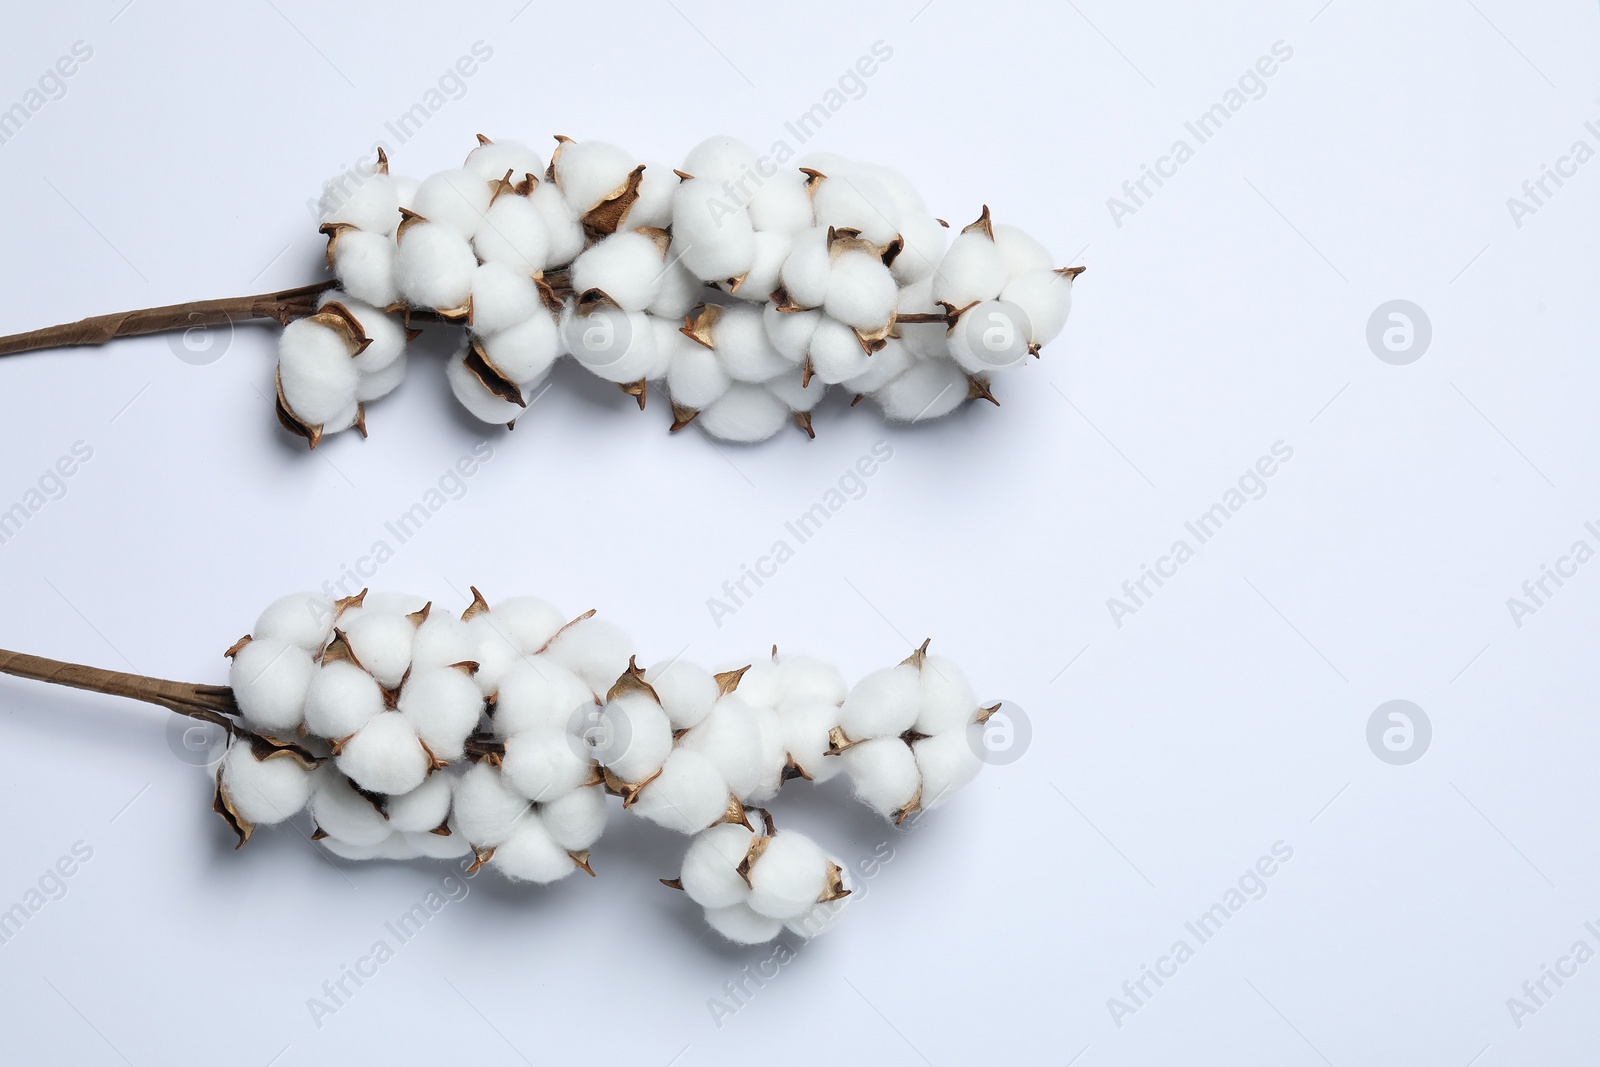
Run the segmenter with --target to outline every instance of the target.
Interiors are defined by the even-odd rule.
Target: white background
[[[495,457],[372,581],[459,608],[467,585],[603,611],[632,632],[644,659],[750,660],[772,644],[834,658],[853,679],[928,637],[966,667],[981,695],[1016,701],[1031,717],[1033,745],[903,837],[833,788],[782,797],[777,814],[851,860],[895,850],[836,932],[807,946],[718,1027],[707,1002],[771,951],[723,946],[657,877],[674,874],[683,842],[616,812],[587,877],[536,890],[481,876],[319,1028],[307,1006],[446,873],[431,864],[332,864],[289,827],[233,852],[202,772],[175,757],[158,709],[0,679],[0,908],[16,903],[79,840],[94,855],[0,952],[7,1062],[297,1064],[461,1054],[478,1064],[791,1062],[1173,1064],[1569,1064],[1593,1053],[1600,961],[1590,962],[1518,1027],[1506,1002],[1600,923],[1596,696],[1600,562],[1587,565],[1518,628],[1505,603],[1600,519],[1595,422],[1596,161],[1516,226],[1506,202],[1600,120],[1596,6],[1483,0],[998,4],[713,3],[370,5],[363,15],[302,1],[103,0],[12,11],[0,41],[0,106],[9,106],[80,39],[94,55],[0,152],[5,333],[109,311],[298,285],[324,276],[308,201],[480,39],[494,54],[392,159],[407,174],[454,166],[474,137],[603,137],[672,164],[703,136],[726,131],[766,149],[880,39],[894,54],[807,146],[898,165],[958,225],[985,203],[1088,270],[1068,330],[1037,362],[997,383],[1000,401],[915,430],[830,402],[810,443],[795,431],[754,449],[665,434],[667,412],[568,372],[509,436],[472,425],[448,396],[435,343],[401,391],[370,410],[371,441],[345,433],[311,456],[277,428],[269,405],[274,329],[241,325],[221,360],[191,366],[160,337],[0,361],[0,508],[11,506],[79,440],[94,456],[0,551],[0,646],[186,680],[222,682],[225,649],[274,596],[335,578],[484,436]],[[705,603],[881,439],[894,459],[720,629]],[[1117,627],[1105,603],[1280,440],[1294,455],[1180,574]],[[1106,205],[1279,40],[1294,54],[1237,115],[1119,228]],[[1119,1027],[1109,1003],[1280,840],[1294,858]],[[1367,748],[1367,718],[1391,698],[1425,708],[1435,736],[1420,762],[1391,767]],[[1390,366],[1368,350],[1366,320],[1392,298],[1420,304],[1434,331],[1423,359]]]

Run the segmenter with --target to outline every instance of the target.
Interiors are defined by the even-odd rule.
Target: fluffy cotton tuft
[[[315,667],[311,654],[304,648],[273,637],[250,641],[234,654],[230,668],[229,683],[241,712],[249,723],[271,732],[288,733],[300,725],[306,696]]]

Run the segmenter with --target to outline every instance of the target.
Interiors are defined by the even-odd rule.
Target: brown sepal
[[[797,779],[812,781],[813,777],[797,764],[791,755],[782,771],[781,780],[785,782]]]
[[[829,746],[825,751],[825,755],[837,755],[852,747],[859,742],[850,739],[840,726],[834,726],[829,733]]]
[[[226,650],[224,653],[225,658],[233,659],[239,652],[251,642],[253,638],[250,634],[246,634]]]
[[[638,693],[646,695],[653,701],[660,705],[659,693],[645,680],[645,671],[637,666],[636,657],[630,656],[628,667],[617,679],[606,693],[605,700],[609,702],[629,693]]]
[[[310,836],[310,840],[314,842],[324,840],[330,836],[327,832],[319,827],[315,827],[313,832]]]
[[[452,832],[449,827],[448,822],[448,818],[438,826],[429,831],[430,834],[438,836],[451,836]]]
[[[719,695],[725,696],[735,691],[744,674],[751,668],[749,664],[736,670],[732,670],[719,673],[714,676],[719,688]]]
[[[906,806],[893,813],[893,818],[896,826],[902,825],[907,818],[921,810],[921,803],[922,789],[920,783],[915,793]]]
[[[683,891],[684,889],[681,879],[664,879],[657,879],[662,885],[675,890]]]
[[[713,327],[724,311],[720,305],[706,304],[700,306],[695,312],[685,317],[685,324],[679,332],[709,349],[714,349],[712,338]]]
[[[535,654],[546,652],[554,642],[566,631],[579,623],[592,617],[597,613],[597,609],[590,609],[566,623],[555,632],[545,644],[538,649]]]
[[[334,603],[334,613],[336,618],[348,609],[362,606],[369,590],[364,587],[359,593],[353,596],[338,599]]]
[[[668,431],[675,432],[689,425],[699,414],[698,410],[690,408],[674,403],[672,407],[674,419]]]
[[[478,615],[489,611],[489,606],[480,591],[474,586],[468,586],[473,595],[473,601],[463,613],[462,618],[463,622],[469,621]]]
[[[750,877],[751,871],[755,863],[765,851],[770,842],[770,834],[766,835],[757,835],[751,842],[745,855],[736,868],[737,872],[747,885],[751,884]]]
[[[463,872],[467,874],[474,874],[491,860],[496,850],[492,847],[485,849],[480,849],[473,846],[474,862]]]
[[[319,232],[326,236],[325,261],[330,270],[334,269],[337,243],[345,232],[352,231],[358,229],[353,224],[337,222],[322,223],[319,227]]]
[[[815,439],[816,435],[813,428],[811,414],[807,411],[794,411],[793,418],[797,426],[806,433],[809,439]]]
[[[254,830],[254,824],[241,817],[234,807],[223,782],[219,767],[212,808],[221,817],[239,838],[235,848],[242,848],[249,840]]]
[[[964,227],[961,232],[965,233],[975,231],[979,232],[993,240],[993,233],[991,216],[989,207],[985,204],[978,219]]]
[[[591,854],[589,850],[575,851],[569,850],[569,855],[573,860],[577,868],[582,870],[592,877],[596,876],[594,871],[590,865],[589,860]]]
[[[997,703],[991,706],[978,709],[974,719],[975,724],[986,724],[993,715],[1001,709],[1003,703]]]
[[[407,618],[412,622],[414,626],[419,626],[428,619],[433,605],[432,601],[428,601],[422,608],[414,612],[408,614]]]
[[[311,449],[315,449],[322,439],[322,427],[309,425],[292,412],[283,394],[281,379],[281,371],[275,371],[276,391],[276,414],[282,426],[287,430],[306,439]]]
[[[729,801],[720,823],[736,824],[741,825],[748,829],[754,830],[749,821],[742,802],[737,796],[730,793]]]
[[[929,637],[903,661],[901,665],[910,665],[921,671],[927,658],[927,650],[932,641]]]
[[[425,217],[410,209],[402,207],[398,210],[402,218],[395,232],[395,239],[397,244],[413,226],[419,223],[428,221]]]
[[[472,341],[463,365],[490,392],[497,397],[525,408],[526,403],[517,384],[509,379],[490,362],[476,336]]]
[[[638,199],[640,186],[645,168],[641,163],[630,172],[625,182],[582,216],[581,220],[586,232],[596,236],[604,236],[615,233],[627,212]]]
[[[969,386],[967,399],[983,399],[998,407],[999,403],[990,390],[988,381],[980,377],[974,376],[968,376]]]
[[[1066,277],[1069,281],[1074,280],[1088,269],[1084,266],[1075,266],[1054,269],[1054,273]]]
[[[634,382],[624,383],[617,383],[619,389],[626,394],[635,398],[639,410],[644,410],[646,405],[648,386],[648,380],[643,378]]]
[[[840,866],[830,861],[829,866],[826,887],[823,893],[818,899],[818,903],[828,903],[849,896],[853,891],[844,887],[843,870]]]

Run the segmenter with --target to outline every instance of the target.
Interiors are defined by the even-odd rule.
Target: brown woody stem
[[[217,724],[233,732],[239,728],[232,716],[239,713],[230,687],[177,682],[118,672],[39,657],[0,649],[0,673],[104,694],[127,697],[158,705],[178,714]]]
[[[99,345],[118,338],[256,319],[272,319],[282,325],[315,312],[318,297],[325,291],[336,287],[338,283],[332,280],[267,294],[197,301],[154,308],[89,317],[76,322],[0,337],[0,356],[42,349],[84,345]]]

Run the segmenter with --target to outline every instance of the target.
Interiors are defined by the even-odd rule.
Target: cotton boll
[[[731,794],[727,784],[710,760],[700,753],[689,749],[678,748],[671,751],[661,769],[661,774],[642,789],[630,811],[671,831],[694,835],[724,818]]]
[[[887,819],[908,806],[916,795],[921,783],[917,762],[910,747],[897,737],[882,737],[852,746],[837,758],[842,759],[854,785],[857,797]]]
[[[891,420],[912,422],[941,417],[953,410],[966,400],[969,384],[966,377],[954,363],[948,360],[920,360],[904,373],[874,393],[873,397],[881,406],[886,416]]]
[[[431,222],[451,227],[469,241],[479,230],[493,194],[491,183],[467,168],[437,172],[424,179],[416,191],[413,210]]]
[[[715,352],[683,336],[681,344],[675,342],[671,351],[667,374],[667,384],[673,403],[696,410],[704,409],[726,393],[731,383],[729,375]]]
[[[1028,341],[1033,344],[1043,345],[1054,339],[1065,326],[1071,310],[1073,280],[1046,268],[1021,273],[1013,277],[1002,292],[1001,299],[1016,305],[1026,314],[1029,331]]]
[[[558,633],[569,619],[558,608],[539,598],[526,596],[510,598],[497,602],[490,613],[491,617],[519,651],[527,656],[537,653]]]
[[[315,594],[301,593],[283,597],[270,604],[258,618],[252,630],[252,636],[257,639],[277,639],[313,652],[320,652],[331,636],[334,617],[334,605],[329,599]]]
[[[884,346],[869,357],[866,369],[860,374],[845,380],[842,384],[846,390],[859,395],[873,393],[908,370],[916,362],[910,351],[900,339],[888,338]]]
[[[332,421],[337,414],[354,403],[359,375],[342,337],[331,328],[310,318],[302,318],[289,323],[280,334],[278,375],[285,401],[295,414],[310,425],[321,425]]]
[[[396,246],[391,236],[361,231],[345,231],[339,235],[333,246],[333,270],[343,289],[353,297],[374,306],[383,307],[398,302],[399,296],[396,275]]]
[[[602,761],[611,773],[626,783],[640,783],[661,769],[673,747],[672,726],[666,714],[658,704],[643,693],[630,692],[619,696],[606,704],[602,712],[610,721],[619,738],[626,739],[620,751],[609,751],[602,757]]]
[[[267,731],[285,733],[293,730],[302,722],[302,710],[315,667],[310,653],[303,648],[278,639],[264,638],[250,641],[233,656],[229,674],[229,683],[242,714],[252,724]]]
[[[431,221],[413,224],[405,230],[399,241],[395,265],[396,281],[401,295],[413,306],[432,309],[453,310],[465,306],[478,262],[469,241],[455,228]]]
[[[789,373],[774,378],[762,384],[777,398],[795,412],[809,412],[825,397],[827,387],[820,379],[814,378],[807,384],[802,385],[803,375],[791,369]]]
[[[837,704],[824,700],[805,699],[785,704],[781,714],[783,730],[783,744],[790,758],[815,782],[824,782],[834,777],[845,768],[840,757],[826,755],[830,742],[830,732],[838,723],[839,709]]]
[[[973,721],[978,707],[977,697],[964,675],[954,662],[944,657],[926,656],[921,667],[919,683],[919,712],[913,728],[918,733],[929,735],[962,730]]]
[[[530,812],[495,849],[491,864],[511,879],[546,884],[568,876],[576,870],[575,860],[554,839],[537,815]]]
[[[738,682],[737,691],[739,698],[752,707],[776,708],[782,699],[780,672],[776,659],[757,661],[744,668]]]
[[[605,827],[608,811],[603,787],[597,785],[573,790],[553,801],[541,804],[539,808],[540,818],[553,839],[560,847],[573,851],[581,851],[589,848],[601,837]]]
[[[631,155],[620,147],[601,141],[564,141],[553,158],[554,177],[565,198],[579,216],[583,215],[608,198],[627,182],[630,172],[638,165]]]
[[[848,687],[840,671],[834,666],[811,656],[786,654],[777,662],[780,697],[775,706],[782,710],[794,702],[819,700],[830,703],[836,707],[843,702],[848,693]]]
[[[573,623],[551,642],[545,654],[577,675],[596,693],[604,693],[627,668],[633,648],[632,640],[619,628],[607,620],[592,616]]]
[[[407,176],[390,174],[399,207],[408,210],[414,210],[416,194],[420,186],[420,180]],[[396,218],[396,227],[400,220]]]
[[[831,174],[815,186],[812,197],[817,227],[854,228],[870,242],[881,247],[890,244],[898,235],[900,224],[900,210],[886,187],[874,176],[858,171],[846,175]]]
[[[849,326],[866,331],[878,329],[887,324],[894,313],[899,289],[892,274],[879,258],[860,250],[848,249],[834,259],[823,308],[829,316]]]
[[[751,909],[770,918],[785,920],[797,917],[809,909],[826,891],[830,860],[810,838],[793,831],[778,831],[769,837],[764,850],[750,869],[751,892],[747,902]]]
[[[662,253],[653,238],[634,231],[620,231],[602,239],[578,256],[571,268],[572,289],[579,293],[599,289],[627,311],[643,311],[651,305],[659,294],[664,272]]]
[[[813,228],[795,233],[792,250],[780,270],[780,279],[792,304],[802,307],[811,308],[822,306],[826,298],[833,265],[826,228]]]
[[[945,801],[955,791],[972,780],[982,768],[983,763],[971,745],[965,728],[958,728],[914,742],[913,748],[922,783],[920,806],[922,810],[932,810]]]
[[[531,277],[501,263],[486,263],[477,267],[473,274],[471,286],[471,313],[469,321],[475,333],[486,336],[495,334],[516,325],[537,314],[546,314],[537,287]]]
[[[304,703],[305,725],[312,734],[329,739],[338,739],[352,735],[385,709],[385,697],[377,681],[365,671],[347,661],[335,661],[317,669],[309,682]]]
[[[734,284],[725,288],[732,296],[755,305],[764,305],[779,285],[781,269],[792,248],[792,237],[787,234],[758,231],[755,235],[756,246],[755,255],[747,272]]]
[[[585,236],[578,212],[573,209],[554,182],[546,182],[535,188],[526,199],[539,211],[544,222],[548,236],[546,267],[553,270],[567,265],[584,249]]]
[[[325,849],[339,858],[355,862],[364,862],[380,858],[382,851],[381,844],[356,845],[330,836],[319,842]]]
[[[552,248],[551,230],[545,216],[530,198],[516,195],[500,195],[490,206],[473,240],[473,247],[477,257],[486,263],[500,263],[520,273],[532,276],[544,270],[550,259]]]
[[[493,367],[525,390],[524,399],[532,399],[526,391],[546,374],[561,352],[560,332],[554,319],[541,304],[530,312],[527,318],[485,339],[479,339],[484,353]]]
[[[763,916],[742,903],[723,908],[706,910],[705,915],[708,925],[727,940],[736,944],[750,945],[768,943],[784,929],[782,921]]]
[[[754,230],[747,211],[730,200],[719,184],[707,179],[697,179],[682,182],[674,192],[671,258],[680,256],[682,264],[697,277],[706,281],[718,281],[736,277],[749,270],[755,255]]]
[[[466,739],[478,725],[484,706],[483,695],[475,682],[461,670],[451,667],[438,667],[412,671],[400,693],[398,707],[436,758],[454,761],[463,757]]]
[[[1052,260],[1048,251],[1039,241],[1017,227],[1006,224],[992,223],[993,240],[1004,264],[1008,279],[1027,272],[1041,270],[1049,270],[1052,266]]]
[[[353,401],[325,421],[320,426],[324,434],[336,433],[349,428],[353,426],[360,414],[360,409],[357,402]]]
[[[902,218],[900,231],[903,247],[890,266],[897,282],[904,286],[932,277],[945,252],[947,243],[947,229],[926,211],[906,214]]]
[[[223,784],[234,809],[242,819],[257,825],[269,825],[284,821],[304,808],[312,790],[312,773],[291,756],[280,755],[258,760],[249,740],[240,738],[231,743],[220,770]]]
[[[491,393],[466,365],[466,358],[468,350],[464,347],[446,365],[446,378],[456,399],[473,415],[484,422],[494,424],[508,424],[520,417],[525,410],[522,406]]]
[[[328,291],[319,301],[319,310],[331,303],[339,303],[355,322],[367,339],[366,347],[352,358],[353,365],[364,376],[381,371],[403,356],[407,343],[405,330],[398,318],[364,302],[337,291]]]
[[[762,776],[762,740],[761,729],[749,705],[734,693],[721,698],[706,719],[683,735],[679,742],[680,747],[701,753],[714,765],[732,792],[742,798],[760,787]]]
[[[854,330],[835,319],[825,318],[818,325],[812,339],[808,352],[813,374],[825,384],[838,384],[863,374],[870,368],[872,358],[862,346]]]
[[[814,212],[804,175],[798,169],[782,169],[764,180],[751,196],[748,207],[752,223],[758,232],[792,234],[814,226]]]
[[[429,760],[414,729],[403,716],[396,712],[385,711],[375,716],[345,742],[336,758],[336,767],[359,787],[370,792],[397,794],[408,792],[422,784],[429,771]]]
[[[702,283],[678,261],[670,259],[662,265],[661,282],[656,298],[647,309],[651,315],[669,320],[681,320],[700,300],[703,289]]]
[[[417,626],[413,641],[412,668],[417,671],[476,661],[477,643],[474,633],[468,624],[446,612],[431,612],[426,620]]]
[[[385,812],[392,828],[398,831],[427,833],[445,824],[450,812],[453,796],[451,777],[445,773],[434,773],[416,788],[406,793],[389,797],[385,805]]]
[[[355,660],[384,686],[391,689],[399,685],[410,664],[416,625],[403,614],[370,608],[341,628]]]
[[[622,226],[631,229],[643,227],[665,228],[670,226],[673,196],[679,180],[670,167],[649,162],[645,167],[637,193],[637,198],[621,220]]]
[[[590,778],[592,767],[581,742],[563,729],[545,725],[512,735],[506,739],[502,770],[505,779],[522,795],[535,802],[557,799],[579,788]]]
[[[510,171],[510,181],[515,185],[531,174],[536,180],[545,173],[545,165],[538,152],[523,142],[515,140],[505,140],[480,144],[467,155],[464,167],[487,182],[499,181]]]
[[[719,696],[719,687],[713,675],[702,667],[682,660],[673,660],[653,665],[645,671],[644,679],[655,691],[673,729],[687,729],[700,723],[711,711]]]
[[[912,323],[898,322],[897,327],[902,342],[912,354],[922,358],[947,358],[949,353],[947,327],[943,322],[929,323]],[[943,313],[932,301],[932,276],[903,287],[899,293],[897,315],[915,314]]]
[[[320,221],[324,224],[345,223],[374,234],[386,236],[392,234],[399,220],[398,210],[400,206],[396,185],[388,175],[380,173],[364,174],[357,172],[343,174],[325,183],[318,205]],[[353,187],[349,178],[356,179]]]
[[[597,711],[593,692],[588,684],[576,674],[546,654],[517,660],[505,671],[500,683],[492,724],[496,736],[505,737],[540,728],[565,731],[576,714]]]
[[[640,311],[625,311],[609,307],[599,307],[580,315],[572,302],[563,309],[560,326],[563,344],[576,360],[592,373],[608,381],[626,383],[658,377],[666,372],[668,356],[659,351],[650,315]]]
[[[947,302],[959,309],[977,301],[989,300],[998,297],[1008,278],[1005,263],[994,241],[980,231],[968,231],[958,235],[945,253],[933,278],[932,297],[937,302]]]
[[[705,908],[717,909],[742,904],[749,898],[750,888],[736,870],[746,856],[755,834],[743,825],[725,823],[712,826],[696,836],[686,852],[679,879],[691,900]]]
[[[794,369],[794,364],[777,351],[767,336],[760,309],[747,304],[739,304],[724,308],[712,327],[713,349],[730,377],[736,381],[759,383]]]
[[[843,897],[830,901],[816,903],[798,916],[785,922],[785,928],[797,936],[808,939],[816,937],[830,929],[838,920],[849,903],[850,897]],[[843,878],[846,889],[852,888],[848,878]],[[842,872],[844,865],[839,865]]]
[[[820,311],[783,312],[778,310],[775,304],[768,303],[763,310],[763,323],[769,339],[777,350],[787,359],[798,366],[804,359],[815,331],[824,316]]]
[[[350,609],[349,613],[341,616],[341,625],[352,621],[361,614],[375,613],[403,616],[422,611],[428,603],[428,599],[420,595],[389,590],[370,592],[365,596],[360,607]]]
[[[855,740],[884,737],[895,737],[913,727],[918,717],[921,688],[920,674],[915,666],[904,664],[874,671],[859,681],[846,698],[840,712],[840,725],[848,737]]]
[[[388,821],[369,799],[357,792],[346,777],[325,766],[316,775],[317,779],[309,803],[311,814],[317,827],[342,843],[358,846],[374,846],[386,839],[392,831]]]
[[[457,829],[466,840],[477,846],[495,847],[507,839],[522,822],[534,818],[529,802],[509,785],[498,770],[486,763],[478,763],[467,770],[456,784],[453,806],[453,817]]]
[[[717,135],[705,139],[689,151],[680,170],[697,178],[714,179],[718,182],[737,179],[747,172],[756,172],[759,162],[756,152],[747,144],[736,138],[724,135]]]
[[[454,833],[442,836],[427,832],[409,832],[404,835],[407,845],[422,857],[443,860],[460,858],[472,854],[470,844],[460,835]]]
[[[984,375],[1022,365],[1029,357],[1029,336],[1031,332],[1026,315],[1020,308],[998,301],[983,301],[963,312],[949,336],[950,356],[967,374]]]
[[[789,408],[768,390],[758,385],[734,382],[725,394],[700,411],[697,421],[699,426],[714,437],[741,443],[753,443],[771,437],[789,421]]]
[[[750,711],[759,733],[757,775],[754,786],[745,794],[741,794],[742,799],[757,802],[766,801],[776,795],[783,781],[782,775],[788,760],[788,755],[784,742],[784,730],[783,723],[777,712],[771,706],[750,706]]]

